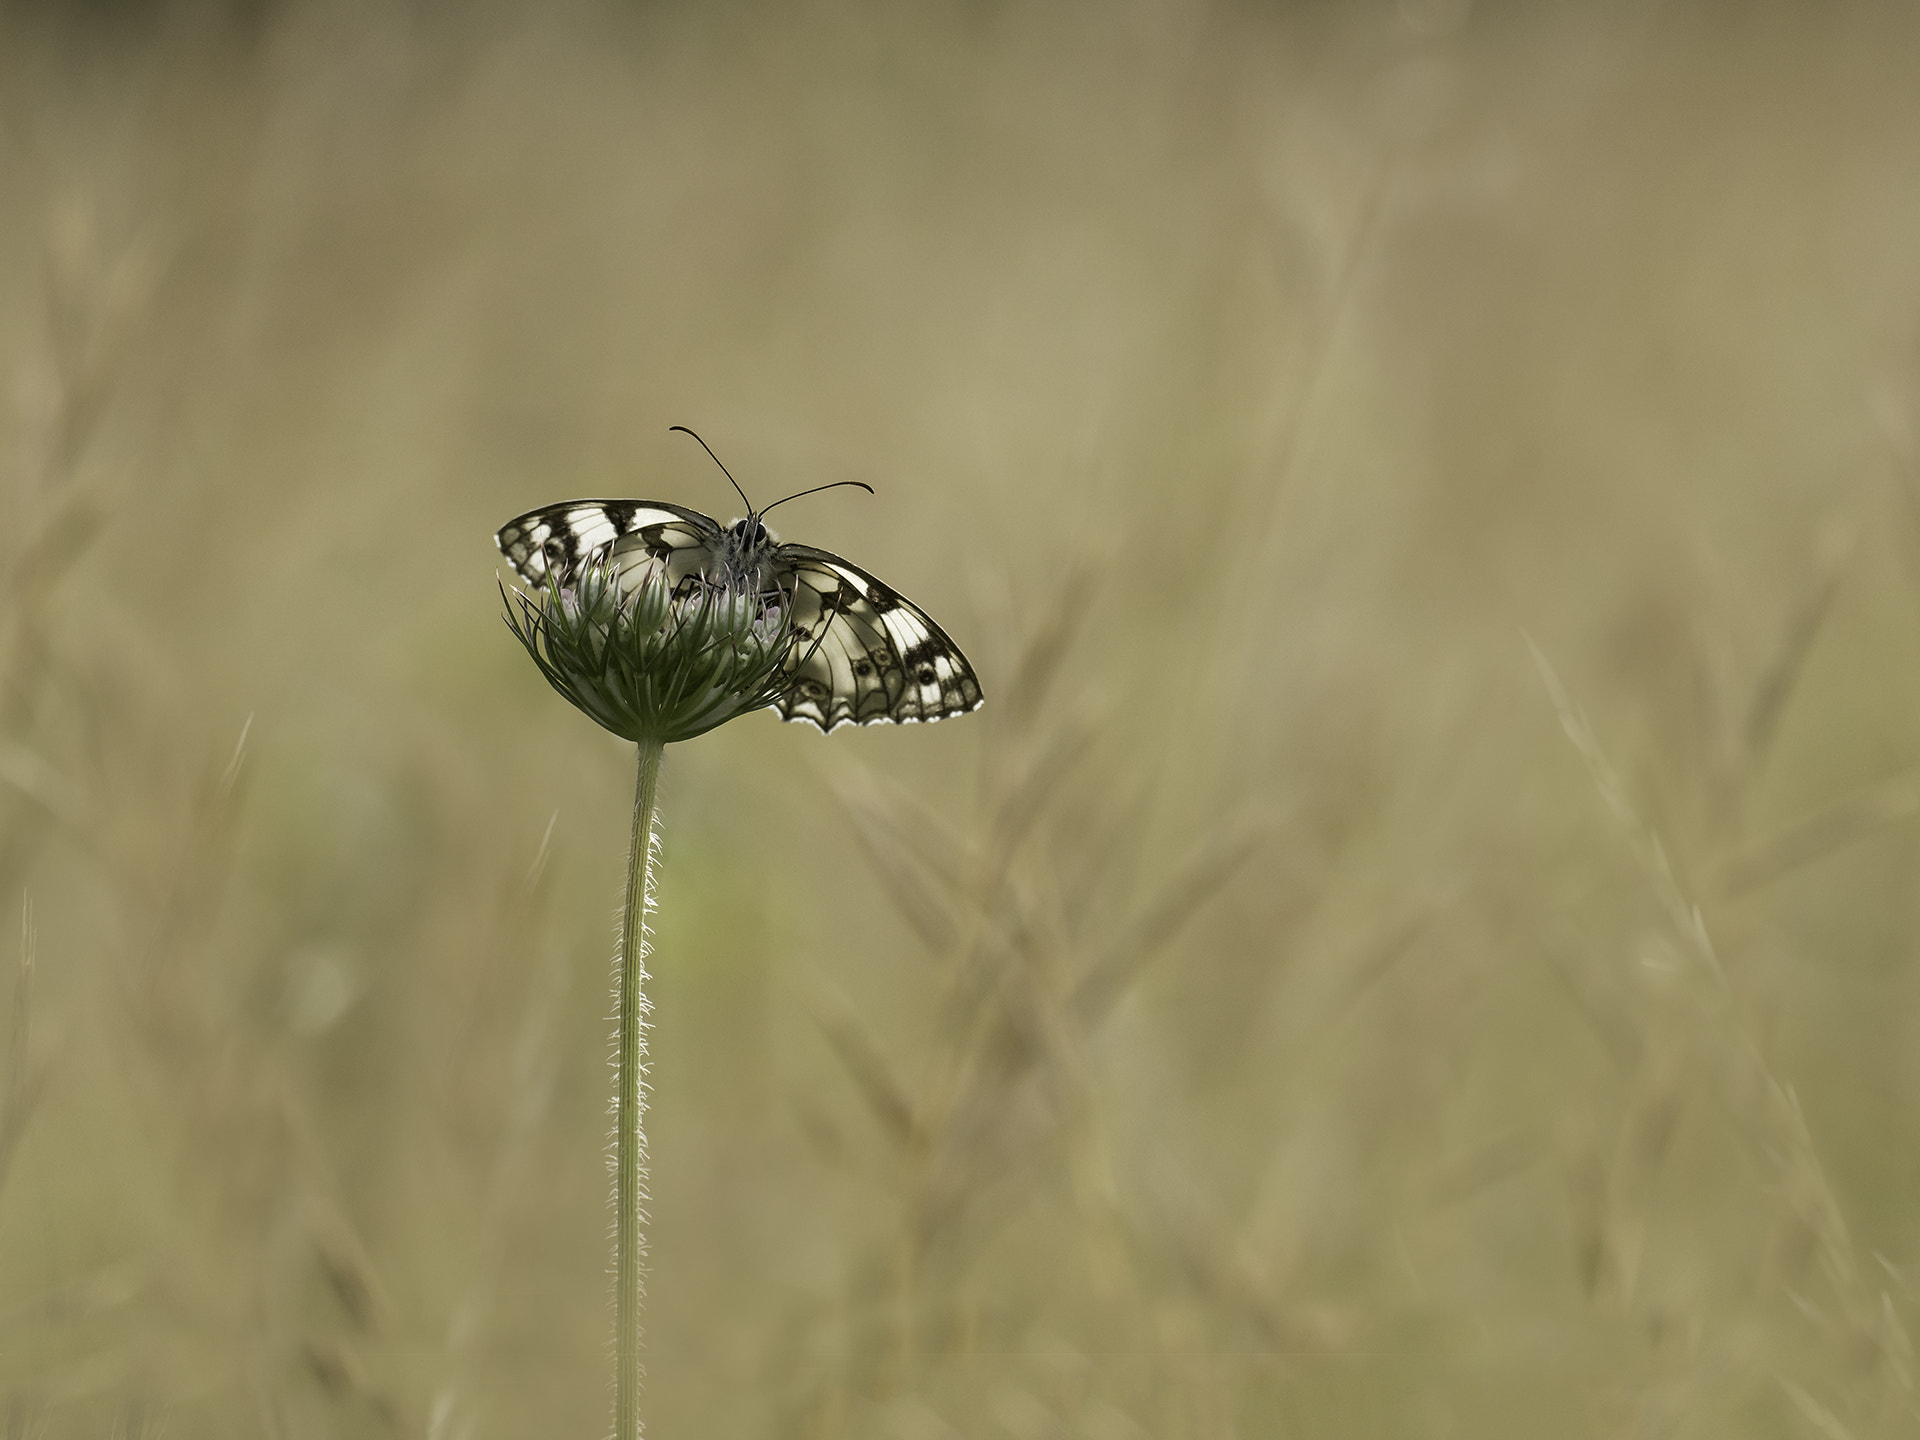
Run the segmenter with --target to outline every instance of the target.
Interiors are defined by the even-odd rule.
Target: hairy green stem
[[[651,948],[647,916],[652,907],[658,844],[656,826],[657,789],[664,742],[644,737],[638,743],[638,771],[617,978],[618,1037],[615,1166],[616,1386],[614,1440],[638,1440],[643,1431],[639,1411],[642,1374],[641,1319],[646,1244],[647,1154],[643,1121],[648,1088],[645,1081],[649,1003],[645,995],[646,960]]]

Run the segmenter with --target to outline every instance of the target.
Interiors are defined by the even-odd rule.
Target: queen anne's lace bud
[[[786,663],[795,639],[789,596],[696,577],[673,583],[662,563],[602,551],[563,575],[549,572],[545,591],[530,595],[515,589],[507,599],[507,623],[556,691],[602,726],[629,741],[673,742],[693,738],[743,713],[769,706],[786,687]]]

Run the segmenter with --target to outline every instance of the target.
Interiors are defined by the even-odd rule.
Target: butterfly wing
[[[658,501],[592,499],[563,502],[533,510],[505,524],[495,537],[499,549],[522,580],[533,586],[544,586],[550,566],[565,574],[585,557],[605,547],[642,550],[663,561],[683,555],[692,570],[703,568],[705,557],[684,552],[716,550],[723,531],[715,521],[697,511]]]
[[[788,543],[776,548],[774,569],[783,587],[792,589],[799,658],[786,691],[773,706],[785,720],[805,720],[828,732],[844,723],[929,722],[977,709],[983,698],[977,676],[959,648],[923,611],[874,577],[832,553]]]

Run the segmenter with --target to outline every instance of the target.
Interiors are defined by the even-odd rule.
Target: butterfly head
[[[729,528],[728,534],[732,542],[744,551],[755,551],[775,543],[775,537],[756,516],[750,514],[747,518],[735,521]]]

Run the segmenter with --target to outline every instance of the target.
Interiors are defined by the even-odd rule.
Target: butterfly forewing
[[[959,648],[923,611],[867,572],[828,551],[766,540],[743,548],[738,527],[729,532],[701,513],[660,501],[579,500],[534,510],[502,527],[495,540],[518,575],[531,585],[545,585],[550,567],[562,575],[599,550],[663,561],[675,581],[695,573],[736,583],[753,574],[768,593],[779,592],[792,604],[795,641],[788,688],[772,707],[786,720],[804,720],[827,732],[845,723],[928,722],[971,711],[983,702],[979,681]]]
[[[662,502],[623,500],[577,500],[537,509],[510,521],[496,534],[496,543],[518,575],[530,585],[544,586],[550,564],[564,573],[594,552],[620,541],[620,548],[642,548],[663,559],[676,552],[716,549],[722,532],[716,522],[699,512]]]

